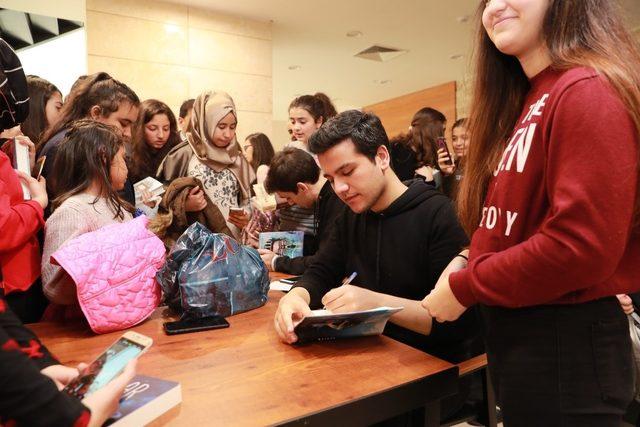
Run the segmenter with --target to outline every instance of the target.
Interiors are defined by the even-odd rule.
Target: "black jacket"
[[[369,211],[363,214],[343,216],[338,222],[330,240],[320,250],[313,265],[309,267],[297,285],[306,288],[311,296],[311,308],[319,308],[322,295],[338,285],[345,276],[357,271],[357,276],[353,284],[381,293],[414,300],[421,300],[433,289],[442,271],[456,254],[469,242],[459,223],[449,199],[431,186],[420,180],[409,181],[409,189],[380,214]],[[434,355],[456,362],[472,356],[471,344],[477,336],[478,325],[474,310],[469,310],[456,322],[438,323],[434,321],[431,334],[426,336],[395,325],[389,322],[385,330],[386,335]]]
[[[318,248],[321,248],[329,238],[335,228],[336,220],[341,217],[351,212],[348,208],[333,191],[331,184],[327,181],[322,187],[315,205],[315,234]],[[278,257],[275,261],[275,271],[298,275],[303,273],[316,259],[316,254],[293,258],[285,256]]]

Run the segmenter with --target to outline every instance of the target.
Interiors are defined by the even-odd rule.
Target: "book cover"
[[[159,198],[165,191],[163,184],[159,181],[151,177],[148,177],[134,184],[134,189],[136,200],[142,200],[142,191],[146,189],[148,191],[154,196]]]
[[[259,248],[271,250],[278,255],[283,256],[287,256],[291,258],[299,257],[303,255],[303,245],[304,233],[301,231],[287,231],[283,232],[265,232],[259,234]]]
[[[18,142],[15,137],[13,140],[13,168],[27,174],[27,175],[31,175],[31,168],[29,154],[29,147]],[[24,200],[30,200],[31,196],[30,192],[26,184],[20,180],[21,185],[23,192],[23,196]]]
[[[379,307],[374,309],[362,311],[334,314],[326,310],[314,310],[311,315],[306,316],[293,330],[298,337],[298,343],[303,343],[313,341],[317,341],[382,334],[387,321],[393,314],[403,309],[402,307]]]
[[[171,409],[182,401],[181,388],[179,383],[140,375],[133,378],[131,383],[127,385],[123,394],[118,411],[103,425],[106,426],[115,426],[119,427],[136,426],[141,426],[149,423]]]

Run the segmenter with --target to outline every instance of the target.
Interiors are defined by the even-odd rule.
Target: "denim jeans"
[[[503,415],[505,427],[536,426],[596,426],[600,427],[619,426],[623,415],[633,396],[633,372],[631,345],[627,319],[615,297],[606,298],[581,304],[538,306],[515,309],[483,306],[481,310],[485,331],[489,370]]]

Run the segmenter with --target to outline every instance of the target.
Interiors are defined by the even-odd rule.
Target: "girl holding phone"
[[[177,145],[170,151],[160,165],[158,171],[159,179],[167,183],[179,177],[192,176],[200,180],[209,199],[216,204],[227,220],[229,228],[236,239],[240,240],[242,230],[250,221],[250,184],[255,178],[255,174],[249,163],[242,154],[241,150],[236,138],[237,113],[234,101],[225,91],[210,91],[200,94],[195,100],[192,114],[190,130],[187,135],[188,141]],[[202,192],[195,186],[195,193],[190,194],[186,201],[187,211],[202,210],[206,205]]]
[[[454,320],[471,305],[480,304],[486,330],[486,347],[490,370],[506,425],[527,426],[618,426],[633,393],[633,369],[628,323],[615,295],[637,291],[640,272],[640,201],[638,197],[638,171],[640,112],[640,51],[624,24],[617,2],[606,0],[482,0],[478,11],[482,21],[477,44],[476,82],[469,126],[473,138],[457,203],[461,221],[472,238],[470,249],[453,260],[422,304],[437,321]],[[614,165],[605,174],[593,173],[603,164]]]

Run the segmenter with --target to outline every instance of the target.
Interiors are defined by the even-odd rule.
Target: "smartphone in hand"
[[[83,373],[69,383],[63,390],[66,394],[76,397],[81,400],[86,396],[98,390],[122,373],[129,361],[138,357],[144,353],[152,345],[153,341],[150,337],[130,331],[123,335],[88,366]]]
[[[436,143],[438,151],[442,149],[445,150],[446,153],[449,159],[445,161],[445,164],[449,165],[453,165],[453,158],[450,152],[449,152],[445,137],[439,137],[436,139]]]
[[[46,159],[46,155],[42,155],[36,162],[35,166],[34,171],[37,171],[36,178],[36,180],[39,180],[41,176]]]

